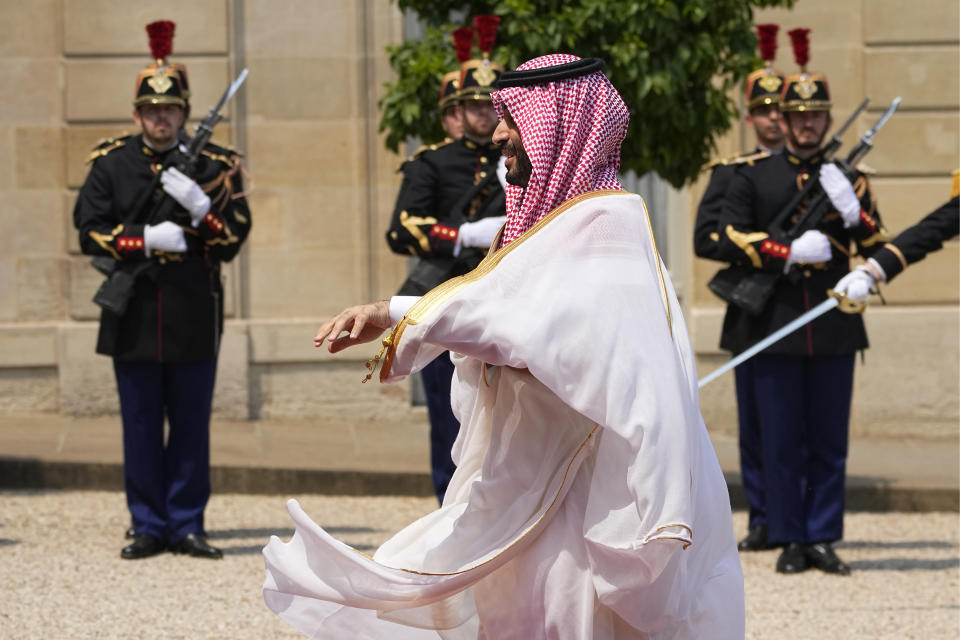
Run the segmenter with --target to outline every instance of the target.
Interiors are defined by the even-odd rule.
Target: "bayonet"
[[[839,142],[845,132],[856,120],[859,115],[868,105],[870,101],[870,97],[866,97],[837,131],[833,137],[833,138]]]
[[[902,100],[900,96],[897,96],[871,129],[862,135],[860,139],[860,143],[854,151],[857,156],[851,164],[855,164],[873,145],[872,140],[876,134],[886,123],[898,108]]]
[[[245,67],[235,80],[229,85],[215,105],[211,107],[207,117],[196,125],[194,133],[194,138],[200,138],[205,144],[213,128],[219,121],[222,117],[221,111],[243,84],[249,72]],[[201,133],[206,133],[206,136],[202,136]]]

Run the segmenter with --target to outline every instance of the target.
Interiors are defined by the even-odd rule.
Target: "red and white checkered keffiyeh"
[[[526,187],[508,185],[506,191],[507,220],[501,245],[509,243],[562,203],[582,193],[604,189],[623,190],[617,175],[621,162],[620,147],[625,136],[630,112],[621,97],[605,75],[599,71],[583,76],[530,86],[504,88],[492,94],[493,105],[502,120],[505,107],[520,131],[522,147],[532,163],[532,174]],[[577,56],[566,54],[550,54],[530,60],[518,67],[517,71],[549,67],[579,60]]]

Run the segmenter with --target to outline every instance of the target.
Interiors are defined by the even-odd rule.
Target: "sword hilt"
[[[866,303],[857,301],[850,298],[844,294],[828,288],[827,295],[834,298],[838,301],[837,308],[842,312],[850,314],[863,314],[866,308]]]

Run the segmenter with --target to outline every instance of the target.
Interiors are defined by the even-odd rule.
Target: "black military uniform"
[[[498,145],[491,143],[477,143],[465,137],[457,140],[430,146],[402,166],[403,180],[387,237],[388,244],[395,253],[421,258],[399,291],[397,295],[422,295],[444,281],[472,270],[482,260],[485,251],[473,248],[464,248],[456,258],[453,254],[460,225],[487,217],[505,215],[505,194],[496,176],[496,169],[501,153]]]
[[[211,197],[213,209],[188,238],[188,251],[184,254],[157,253],[151,257],[152,267],[137,280],[132,301],[122,318],[103,310],[96,351],[123,361],[187,362],[215,358],[223,325],[223,297],[219,263],[235,258],[250,228],[250,214],[244,197],[236,152],[209,143],[201,154],[195,179]],[[77,200],[73,216],[84,254],[109,256],[122,263],[145,261],[143,229],[149,214],[163,194],[153,183],[159,170],[178,148],[157,152],[150,148],[139,134],[101,142],[90,155],[92,165]],[[138,204],[152,185],[156,191],[137,210]]]
[[[124,559],[144,558],[168,549],[198,557],[219,558],[222,552],[206,543],[203,515],[210,494],[209,427],[219,341],[223,328],[223,294],[219,263],[235,258],[252,225],[245,199],[237,153],[209,143],[200,153],[194,174],[183,178],[193,191],[202,191],[209,199],[209,211],[190,214],[166,194],[158,176],[169,159],[185,150],[186,135],[181,131],[168,149],[153,149],[142,134],[104,141],[92,151],[90,171],[78,194],[73,216],[83,253],[113,260],[118,272],[135,279],[126,309],[105,306],[102,311],[96,352],[113,357],[123,424],[124,480],[135,540],[120,553]],[[141,119],[145,109],[173,109],[177,120],[187,117],[189,92],[184,66],[166,63],[174,24],[163,20],[148,26],[155,61],[138,76],[134,104]],[[185,241],[186,251],[166,252],[150,246],[148,233],[164,225]],[[169,423],[168,436],[164,437],[164,419]],[[175,205],[159,210],[160,201]]]
[[[770,151],[757,146],[753,151],[718,161],[709,165],[711,176],[698,207],[694,228],[694,253],[699,257],[714,260],[722,260],[718,253],[718,245],[720,241],[719,221],[727,189],[738,168],[743,165],[751,165],[774,154]]]
[[[821,161],[819,154],[803,160],[788,149],[737,172],[728,188],[721,220],[722,232],[717,253],[731,262],[775,273],[782,272],[789,255],[789,247],[768,232],[770,224],[806,181],[817,175]],[[736,305],[729,305],[723,326],[720,346],[736,354],[746,349],[825,299],[827,290],[849,271],[849,256],[838,247],[856,246],[859,254],[868,256],[880,246],[885,239],[866,176],[858,173],[852,181],[862,207],[861,224],[851,229],[845,229],[839,213],[828,213],[817,228],[835,241],[833,255],[829,262],[792,268],[790,277],[781,278],[771,298],[761,314],[754,316]],[[851,354],[868,346],[861,315],[838,313],[824,315],[812,322],[807,329],[793,333],[767,348],[764,353],[812,356],[819,355]]]
[[[464,134],[462,138],[423,148],[402,166],[403,180],[386,238],[389,246],[396,253],[419,258],[396,295],[420,296],[443,282],[473,270],[486,255],[486,248],[458,246],[461,225],[483,219],[505,215],[505,194],[496,174],[501,154],[500,147],[489,141],[477,141]],[[448,483],[455,469],[450,452],[459,431],[459,425],[450,406],[450,385],[454,368],[446,351],[421,370],[430,423],[432,477],[437,498],[442,502]],[[485,50],[483,59],[462,61],[459,77],[455,84],[447,78],[441,87],[440,108],[467,101],[489,101],[493,84],[503,70],[503,66],[490,60]],[[461,47],[469,52],[472,45],[472,33],[466,29],[456,31],[455,35],[470,35]],[[492,47],[492,37],[484,40]]]
[[[960,206],[958,196],[954,195],[951,199],[926,216],[916,224],[906,229],[874,253],[871,258],[876,261],[883,270],[886,283],[890,281],[909,265],[922,260],[928,253],[940,250],[944,242],[960,234]]]
[[[769,548],[768,538],[761,430],[754,390],[753,362],[747,361],[736,367],[734,371],[738,414],[738,444],[742,482],[749,507],[748,534],[737,546],[742,552]],[[738,170],[768,158],[775,152],[757,146],[753,151],[713,164],[710,180],[698,207],[694,230],[694,250],[697,257],[723,261],[719,251],[721,230],[719,224],[728,186]],[[758,25],[761,56],[767,63],[747,76],[745,87],[745,98],[748,111],[752,114],[757,109],[769,109],[773,106],[779,107],[780,95],[784,79],[783,74],[772,66],[776,50],[777,24]]]
[[[849,573],[849,568],[837,559],[829,543],[842,537],[845,473],[855,352],[869,346],[861,316],[831,311],[768,348],[752,360],[754,371],[753,389],[762,435],[763,468],[770,541],[787,545],[777,562],[778,571],[793,573],[812,565],[833,573]],[[727,262],[782,275],[792,248],[770,224],[808,180],[817,179],[822,159],[819,153],[805,159],[790,151],[790,144],[783,152],[740,169],[732,178],[721,215],[718,254]],[[846,229],[839,213],[830,211],[815,228],[831,238],[832,258],[825,263],[792,265],[788,273],[778,279],[771,298],[758,316],[730,304],[724,320],[720,347],[737,354],[826,299],[828,290],[849,270],[849,246],[866,256],[880,247],[884,238],[866,177],[858,173],[849,177],[862,207],[857,225]],[[824,76],[805,73],[787,76],[781,98],[781,111],[827,111],[831,105]],[[805,209],[803,202],[793,218]]]

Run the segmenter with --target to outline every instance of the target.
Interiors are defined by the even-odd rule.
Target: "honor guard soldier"
[[[859,253],[867,256],[883,244],[880,222],[866,177],[854,170],[849,179],[835,163],[825,163],[821,147],[831,123],[829,88],[825,76],[804,70],[808,57],[807,28],[789,32],[801,73],[786,76],[779,100],[786,140],[784,151],[740,168],[732,178],[722,207],[718,253],[720,259],[775,278],[773,292],[757,316],[733,303],[727,307],[720,346],[736,355],[826,299],[828,290],[849,270],[850,247],[855,245]],[[824,315],[763,351],[753,359],[753,394],[761,438],[764,502],[769,543],[785,547],[776,564],[777,572],[796,573],[813,566],[829,573],[848,574],[850,568],[837,557],[831,544],[842,537],[846,456],[855,353],[869,346],[861,315],[833,311]],[[822,219],[786,245],[771,224],[810,180],[817,180],[830,205]],[[807,208],[804,202],[789,214],[793,220]]]
[[[741,166],[748,166],[782,150],[784,143],[784,132],[780,126],[780,95],[784,80],[783,74],[773,68],[777,45],[776,36],[780,26],[774,24],[759,24],[757,28],[759,50],[765,65],[747,75],[745,96],[747,113],[744,121],[754,129],[757,146],[751,151],[713,164],[710,180],[698,207],[694,233],[694,249],[696,256],[717,261],[720,232],[718,224],[727,188],[736,170]],[[750,360],[734,368],[738,413],[738,438],[742,481],[750,508],[748,524],[748,534],[738,545],[741,551],[759,550],[768,548],[764,492],[760,425],[756,413],[756,404],[753,394],[753,366]]]
[[[698,207],[694,235],[694,250],[698,257],[717,260],[717,245],[719,241],[719,231],[717,227],[727,186],[737,167],[744,164],[751,164],[783,149],[784,143],[784,133],[780,126],[780,94],[784,80],[783,74],[772,67],[776,52],[776,36],[780,26],[773,24],[757,25],[759,47],[764,66],[750,73],[747,78],[745,95],[747,110],[745,122],[753,128],[756,136],[756,147],[748,152],[712,163],[710,180]]]
[[[505,195],[497,176],[500,148],[490,140],[498,122],[490,97],[492,86],[503,70],[503,66],[490,60],[499,18],[492,16],[476,16],[474,22],[482,55],[481,59],[469,59],[474,39],[474,28],[455,29],[454,36],[461,65],[456,93],[441,99],[441,104],[453,104],[460,115],[463,137],[423,149],[402,167],[403,179],[386,239],[393,252],[419,258],[397,295],[419,296],[449,279],[469,272],[479,264],[505,219]],[[450,452],[460,427],[450,408],[450,381],[454,369],[447,352],[423,369],[422,376],[431,426],[431,465],[435,491],[441,502],[454,467]]]
[[[114,271],[105,283],[126,283],[119,297],[103,302],[96,351],[113,359],[122,416],[125,490],[133,527],[133,541],[120,552],[123,559],[145,558],[167,550],[204,558],[221,558],[222,552],[207,543],[203,513],[210,494],[209,425],[219,342],[223,327],[223,294],[219,264],[235,258],[252,225],[235,152],[209,143],[200,152],[190,176],[171,166],[190,142],[182,128],[190,111],[186,68],[168,61],[175,24],[166,20],[147,25],[153,62],[139,73],[135,87],[133,119],[142,132],[100,143],[90,156],[91,167],[77,198],[73,216],[82,250]],[[164,438],[164,417],[169,423],[168,437]]]

